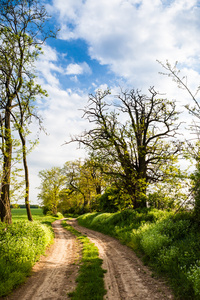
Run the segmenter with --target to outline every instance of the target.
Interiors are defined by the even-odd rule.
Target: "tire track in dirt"
[[[28,278],[27,282],[19,288],[10,296],[2,299],[15,300],[58,300],[71,299],[66,295],[74,290],[76,285],[75,280],[78,274],[78,265],[73,262],[80,261],[80,254],[81,248],[80,243],[76,240],[75,236],[63,228],[61,224],[61,220],[58,220],[53,223],[53,227],[55,234],[55,239],[54,243],[50,248],[46,256],[42,256],[39,262],[34,265],[32,272],[32,276]]]
[[[71,220],[67,222],[81,233],[86,235],[98,248],[100,257],[103,259],[103,263],[102,267],[107,270],[104,277],[105,283],[105,288],[107,289],[107,293],[103,299],[110,300],[161,300],[174,299],[173,294],[163,281],[152,277],[152,273],[141,261],[131,249],[124,245],[123,245],[117,240],[101,233],[79,226],[76,220]]]

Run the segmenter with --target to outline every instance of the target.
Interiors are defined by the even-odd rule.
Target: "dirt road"
[[[107,291],[104,300],[157,300],[174,299],[172,294],[162,281],[152,278],[152,272],[148,270],[128,247],[120,244],[117,240],[102,234],[79,226],[75,220],[68,221],[75,229],[89,237],[99,249],[100,256],[103,260],[103,268],[107,270],[105,274],[105,284]],[[81,247],[73,235],[62,228],[60,221],[56,221],[53,226],[55,231],[55,243],[51,248],[47,256],[45,256],[34,266],[32,275],[23,286],[6,299],[11,300],[58,300],[69,299],[67,294],[75,289],[75,279],[78,273],[78,264],[73,262],[80,260],[80,251]]]

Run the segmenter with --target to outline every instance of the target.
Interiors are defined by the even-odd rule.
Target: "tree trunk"
[[[4,155],[3,164],[3,173],[1,191],[1,203],[0,207],[1,211],[0,210],[1,217],[1,221],[10,224],[12,223],[12,218],[10,204],[10,179],[11,169],[12,149],[12,141],[11,137],[10,120],[10,110],[6,108],[5,115],[5,134],[4,138],[5,142],[5,147],[3,150],[3,157]]]
[[[146,198],[147,182],[147,175],[146,158],[145,156],[146,152],[146,148],[143,144],[144,141],[143,140],[142,136],[139,135],[137,140],[138,148],[138,160],[137,173],[135,187],[135,195],[138,203],[138,207],[141,208],[146,208],[147,206]]]
[[[25,175],[25,203],[27,214],[28,219],[29,221],[33,221],[33,220],[30,207],[29,198],[29,179],[28,166],[26,156],[26,143],[25,139],[20,131],[20,136],[22,144],[23,160],[24,169]]]

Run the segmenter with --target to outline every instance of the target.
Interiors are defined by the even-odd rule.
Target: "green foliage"
[[[96,200],[101,193],[105,188],[108,183],[105,179],[100,170],[96,165],[92,159],[87,159],[82,162],[79,158],[79,160],[71,161],[66,162],[62,168],[55,167],[48,170],[42,170],[39,174],[41,179],[40,192],[37,198],[41,199],[41,203],[43,206],[43,211],[45,215],[49,211],[56,215],[57,208],[61,213],[80,214],[93,210],[99,210],[99,206]]]
[[[40,255],[44,253],[45,249],[53,240],[53,233],[51,229],[45,225],[40,223],[37,221],[32,222],[24,221],[18,221],[11,225],[7,225],[3,223],[0,223],[0,296],[6,295],[16,286],[24,281],[27,275],[29,275],[31,268],[35,262],[39,259]]]
[[[44,216],[41,209],[32,209],[32,214],[35,221],[33,222],[27,222],[26,208],[21,208],[19,209],[12,209],[12,218],[14,223],[11,225],[7,225],[4,223],[0,223],[0,296],[8,294],[11,290],[24,281],[27,276],[28,276],[33,265],[39,258],[42,253],[44,253],[46,246],[53,242],[53,232],[50,224],[59,217],[48,216]]]
[[[189,192],[188,193],[189,177],[186,171],[181,171],[179,167],[175,164],[170,164],[166,169],[166,178],[162,182],[158,182],[153,184],[149,186],[148,193],[148,197],[147,201],[149,206],[153,208],[162,209],[173,209],[177,208],[184,203],[184,207],[186,207],[190,204],[188,200]]]
[[[66,179],[66,178],[62,173],[61,168],[57,167],[52,167],[52,168],[48,170],[44,170],[39,172],[39,176],[41,179],[40,192],[38,196],[38,198],[42,200],[41,201],[44,207],[44,211],[45,213],[49,211],[51,213],[55,215],[57,214],[57,211],[58,205],[60,201],[60,197],[59,196],[61,191],[64,186]]]
[[[98,249],[88,238],[77,231],[65,222],[63,220],[63,227],[73,233],[79,239],[82,244],[82,256],[81,265],[78,276],[77,280],[78,284],[75,291],[72,293],[70,293],[71,299],[76,300],[92,300],[90,299],[99,300],[103,299],[104,294],[105,296],[106,291],[104,287],[104,283],[103,279],[105,271],[101,267],[102,261],[99,257]]]
[[[63,214],[59,212],[56,212],[58,213],[54,216],[57,217],[59,219],[60,219],[64,218]]]
[[[127,201],[125,195],[122,194],[118,188],[112,187],[108,187],[104,193],[100,196],[97,199],[98,204],[97,208],[99,211],[108,212],[115,212],[124,207],[130,205],[131,200]],[[128,199],[128,195],[126,195],[127,197]]]
[[[193,284],[194,294],[197,299],[199,299],[200,291],[200,261],[197,261],[196,264],[191,267],[187,273],[187,277],[191,282]]]
[[[193,184],[192,189],[195,202],[195,209],[194,211],[196,219],[200,222],[200,164],[199,153],[199,149],[198,152],[198,156],[196,158],[196,168],[195,172],[191,175],[192,182]]]
[[[155,210],[136,210],[134,211],[129,209],[121,212],[111,213],[98,213],[88,214],[78,217],[78,222],[82,225],[108,234],[117,238],[135,250],[142,252],[145,263],[148,263],[156,272],[160,273],[168,278],[175,293],[181,299],[191,299],[196,300],[200,299],[200,241],[200,235],[198,225],[195,220],[193,214],[189,212],[180,212],[175,215],[171,212]]]

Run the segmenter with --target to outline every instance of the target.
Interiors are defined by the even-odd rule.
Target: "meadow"
[[[58,218],[51,216],[44,216],[41,209],[31,209],[34,221],[32,222],[27,221],[26,210],[21,208],[19,209],[12,209],[12,216],[13,224],[9,225],[0,222],[0,296],[4,296],[10,293],[17,286],[25,281],[26,277],[30,274],[32,267],[35,263],[45,251],[46,247],[50,245],[53,241],[54,235],[51,227],[51,223]]]
[[[141,211],[133,210],[125,210],[121,212],[111,213],[88,213],[77,218],[80,225],[99,231],[119,239],[122,243],[127,245],[133,249],[153,271],[154,276],[162,276],[167,280],[173,289],[176,297],[184,300],[188,299],[196,300],[200,300],[200,238],[199,225],[195,220],[190,212],[182,212],[175,214],[172,212],[153,210],[145,210]]]

